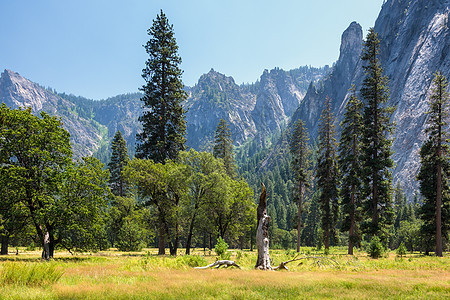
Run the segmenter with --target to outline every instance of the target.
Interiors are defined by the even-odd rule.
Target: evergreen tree
[[[213,151],[213,156],[216,158],[220,158],[224,160],[224,164],[227,175],[232,178],[236,178],[236,168],[234,155],[233,148],[233,141],[231,137],[231,133],[227,125],[227,123],[224,119],[220,119],[220,120],[215,132],[215,137]]]
[[[353,246],[359,244],[361,239],[361,234],[359,228],[359,224],[361,220],[361,189],[362,185],[361,174],[361,164],[360,157],[361,149],[362,119],[362,111],[363,103],[356,97],[354,85],[351,89],[352,94],[347,104],[343,122],[341,124],[342,131],[339,143],[339,163],[342,179],[341,191],[343,219],[342,231],[349,231],[349,237],[348,254],[353,255]]]
[[[387,243],[389,225],[392,224],[393,218],[392,195],[392,172],[393,162],[391,158],[392,152],[391,148],[392,140],[389,135],[393,133],[394,127],[390,120],[391,115],[396,107],[390,107],[386,104],[389,98],[388,83],[387,77],[383,75],[383,70],[378,58],[380,49],[378,37],[373,28],[370,28],[366,39],[361,59],[365,62],[364,71],[366,75],[361,90],[361,94],[365,102],[363,116],[364,124],[362,138],[362,153],[364,188],[364,200],[363,205],[366,218],[364,222],[364,231],[369,234],[379,236],[383,243]]]
[[[428,127],[426,131],[428,138],[423,145],[420,152],[421,160],[421,168],[418,175],[418,179],[420,182],[420,191],[424,198],[424,201],[419,213],[423,223],[421,230],[422,235],[426,236],[427,246],[426,252],[428,252],[432,236],[434,235],[436,246],[436,256],[442,256],[442,237],[447,237],[449,226],[450,228],[450,189],[449,185],[450,173],[450,162],[449,157],[450,149],[448,137],[448,124],[447,120],[449,105],[449,95],[447,90],[448,84],[446,79],[440,72],[436,72],[433,82],[434,86],[430,100],[430,107],[427,113],[429,116],[427,120]]]
[[[145,109],[143,115],[138,118],[143,126],[143,131],[136,136],[140,142],[136,147],[137,157],[151,159],[158,163],[165,163],[166,160],[176,158],[179,151],[184,150],[186,125],[184,118],[185,111],[182,106],[182,102],[186,99],[187,95],[183,88],[183,84],[181,80],[182,70],[178,67],[182,60],[177,53],[178,49],[174,35],[173,27],[169,22],[162,10],[153,22],[153,26],[147,32],[151,37],[145,46],[149,58],[146,62],[146,66],[143,70],[142,76],[147,83],[141,88],[145,95],[140,99],[143,101]]]
[[[337,161],[336,149],[337,145],[335,135],[334,117],[331,111],[331,104],[329,96],[326,97],[325,107],[322,112],[320,120],[319,135],[319,154],[317,162],[317,169],[318,185],[321,192],[319,200],[320,204],[322,220],[322,226],[325,249],[329,249],[330,242],[336,242],[336,228],[339,208],[338,205],[338,195],[339,173]]]
[[[123,175],[123,171],[125,167],[130,161],[127,150],[126,142],[123,137],[120,131],[117,131],[113,139],[111,148],[112,152],[111,159],[108,165],[110,173],[110,177],[109,182],[111,190],[114,195],[123,197],[126,193],[127,187]]]
[[[305,190],[309,185],[308,166],[308,159],[309,153],[308,142],[309,138],[303,121],[299,119],[294,125],[291,135],[290,146],[290,151],[292,158],[291,166],[293,170],[295,178],[296,187],[295,188],[295,194],[297,195],[298,209],[297,239],[297,252],[301,251],[300,250],[301,226],[301,214],[302,210],[303,198]]]

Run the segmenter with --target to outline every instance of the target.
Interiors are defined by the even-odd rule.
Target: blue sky
[[[101,99],[123,93],[136,92],[143,83],[141,72],[147,58],[143,45],[148,40],[147,31],[161,8],[173,25],[184,72],[183,83],[193,86],[201,75],[213,68],[234,78],[238,84],[256,81],[265,69],[279,67],[286,70],[305,65],[317,66],[331,65],[338,58],[341,34],[353,20],[362,25],[365,35],[369,27],[373,26],[384,0],[188,0],[82,0],[72,1],[50,0],[0,0],[0,70],[10,69],[42,85],[54,88],[59,91],[96,99]]]

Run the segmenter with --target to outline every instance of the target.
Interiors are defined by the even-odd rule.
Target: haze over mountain
[[[236,146],[252,140],[262,141],[267,137],[278,132],[286,125],[300,119],[305,121],[312,137],[317,137],[318,121],[326,94],[332,99],[332,106],[338,124],[342,118],[350,87],[353,82],[359,92],[364,75],[360,58],[363,40],[362,27],[354,21],[342,35],[339,59],[332,68],[301,67],[290,71],[285,71],[277,68],[264,72],[256,83],[248,85],[237,85],[233,78],[212,70],[202,76],[195,86],[186,88],[190,98],[186,101],[187,145],[199,150],[208,149],[220,117],[228,121]],[[424,138],[425,115],[432,77],[435,71],[441,70],[446,77],[450,78],[449,39],[448,19],[449,13],[449,0],[409,1],[390,0],[385,2],[374,27],[381,41],[381,60],[385,73],[389,77],[391,96],[388,104],[398,106],[392,120],[397,124],[393,144],[395,166],[394,181],[400,180],[407,194],[411,195],[418,188],[415,178],[419,165],[418,152]],[[65,128],[70,132],[76,157],[94,154],[106,161],[110,142],[115,132],[121,130],[133,154],[136,134],[140,129],[138,118],[142,110],[139,93],[123,95],[100,101],[95,101],[71,95],[59,94],[43,88],[12,71],[5,70],[0,77],[0,99],[10,107],[31,106],[36,113],[42,110],[61,117]],[[265,166],[272,165],[266,159]]]

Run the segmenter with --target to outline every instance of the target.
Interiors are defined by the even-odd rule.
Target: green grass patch
[[[14,285],[40,286],[44,286],[55,283],[61,278],[65,271],[60,266],[53,262],[37,262],[33,263],[13,262],[7,262],[2,265],[0,276],[0,284],[5,285],[13,284]]]

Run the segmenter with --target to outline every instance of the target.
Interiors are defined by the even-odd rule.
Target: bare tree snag
[[[265,185],[261,182],[262,190],[259,204],[257,208],[257,227],[256,240],[258,255],[257,261],[255,267],[256,269],[267,270],[271,270],[271,268],[269,253],[269,238],[268,229],[270,221],[270,218],[267,214],[267,204],[266,197],[267,197]]]
[[[228,260],[218,260],[213,263],[203,267],[195,267],[195,269],[206,269],[214,267],[215,269],[219,269],[222,266],[226,267],[224,268],[232,267],[236,267],[240,269],[240,266],[235,263],[234,261]]]

